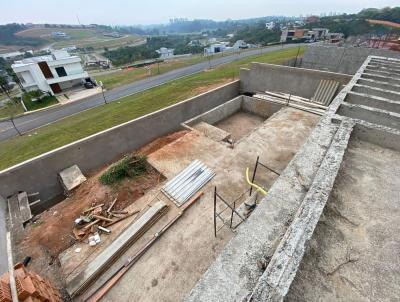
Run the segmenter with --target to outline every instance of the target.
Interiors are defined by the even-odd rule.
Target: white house
[[[273,21],[269,22],[266,23],[266,28],[270,30],[274,29],[276,25],[277,24]]]
[[[226,49],[226,44],[222,43],[214,43],[216,44],[212,44],[208,47],[204,48],[204,55],[207,55],[217,53],[224,52]]]
[[[158,50],[155,51],[159,54],[160,54],[160,57],[158,58],[162,59],[169,58],[174,56],[174,49],[170,49],[163,47]]]
[[[65,90],[81,83],[83,79],[87,78],[88,74],[82,69],[81,60],[79,56],[70,56],[67,51],[58,50],[60,51],[55,51],[50,55],[29,58],[14,62],[11,67],[19,78],[23,87],[28,91],[37,89],[54,94],[62,93]]]
[[[233,49],[237,50],[240,49],[244,49],[248,48],[248,44],[244,41],[242,40],[238,40],[234,43],[233,48]]]

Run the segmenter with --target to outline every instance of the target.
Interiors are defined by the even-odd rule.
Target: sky
[[[21,23],[43,23],[74,24],[78,23],[77,15],[81,24],[131,25],[142,24],[154,24],[167,23],[172,18],[205,19],[221,20],[234,19],[241,19],[276,15],[295,16],[335,12],[340,13],[352,13],[357,12],[364,8],[373,7],[399,6],[399,0],[342,0],[330,1],[312,0],[306,1],[272,0],[203,0],[199,1],[191,0],[96,0],[92,1],[76,0],[61,1],[57,0],[0,0],[0,24],[16,22]]]

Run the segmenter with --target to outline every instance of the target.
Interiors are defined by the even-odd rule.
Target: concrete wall
[[[309,46],[306,51],[302,59],[301,67],[304,68],[317,69],[353,75],[360,67],[370,54],[371,55],[382,56],[396,58],[400,58],[400,52],[381,49],[377,49],[356,47],[350,47],[348,48],[332,46]]]
[[[239,80],[231,83],[155,112],[112,128],[44,154],[0,172],[0,195],[6,197],[19,191],[39,192],[42,200],[47,201],[54,198],[63,192],[57,178],[57,172],[76,164],[80,167],[83,173],[87,173],[108,163],[127,153],[132,151],[157,138],[179,129],[181,123],[237,96],[239,92]]]
[[[227,118],[237,112],[240,111],[248,112],[249,113],[260,116],[266,119],[268,118],[281,109],[283,105],[268,101],[269,100],[263,100],[247,96],[240,96],[202,114],[185,122],[185,125],[191,127],[201,122],[204,122],[213,125]]]
[[[348,75],[334,73],[300,68],[260,63],[251,63],[251,69],[241,69],[240,75],[241,83],[241,92],[250,92],[252,93],[266,91],[291,93],[291,94],[311,99],[321,79],[330,80],[334,80],[339,82],[343,85],[347,84],[352,77]]]
[[[7,208],[6,202],[2,196],[0,196],[0,275],[9,270],[8,269],[7,247],[6,234],[7,230],[6,225],[6,221],[8,213]]]

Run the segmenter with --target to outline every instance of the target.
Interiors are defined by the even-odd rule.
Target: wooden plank
[[[139,218],[129,226],[108,246],[91,262],[87,264],[84,270],[75,277],[68,283],[66,289],[72,298],[81,292],[90,285],[103,270],[111,265],[114,260],[121,254],[132,244],[152,225],[164,214],[167,207],[166,203],[159,201],[150,208]]]
[[[24,232],[23,223],[19,208],[18,195],[14,195],[9,198],[8,199],[8,205],[10,220],[10,228],[14,238],[21,238]]]
[[[32,218],[32,216],[28,199],[28,196],[26,192],[23,192],[18,194],[19,209],[20,209],[21,216],[23,223],[27,222],[28,221]]]
[[[188,208],[205,193],[200,190],[188,201],[180,208],[179,214],[166,224],[160,231],[156,232],[150,240],[133,256],[128,258],[125,264],[117,270],[115,274],[111,278],[107,280],[105,284],[91,295],[89,299],[85,299],[85,301],[88,300],[88,302],[98,302],[119,280],[129,269],[132,265],[136,263],[145,252],[160,238],[162,234],[180,218],[183,214],[187,208]]]

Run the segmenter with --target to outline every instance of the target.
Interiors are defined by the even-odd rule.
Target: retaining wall
[[[396,58],[400,58],[400,52],[382,49],[365,48],[357,47],[347,47],[349,48],[332,46],[309,46],[306,50],[301,62],[301,67],[304,68],[317,69],[354,75],[369,55],[389,57]]]
[[[106,130],[39,156],[9,168],[0,172],[0,195],[7,197],[19,191],[39,192],[42,201],[41,208],[47,208],[51,203],[45,203],[55,198],[62,193],[62,189],[57,178],[57,173],[66,168],[76,164],[81,168],[82,172],[86,174],[112,161],[125,154],[134,150],[159,137],[180,129],[181,123],[238,96],[239,92],[239,80],[218,88],[155,112]]]
[[[337,81],[342,85],[346,85],[352,76],[343,74],[299,68],[261,63],[251,63],[251,69],[241,69],[240,74],[241,84],[240,88],[242,93],[253,93],[266,91],[291,93],[291,94],[307,98],[311,98],[314,94],[319,84],[320,80],[333,80]],[[337,90],[340,91],[341,87]]]

